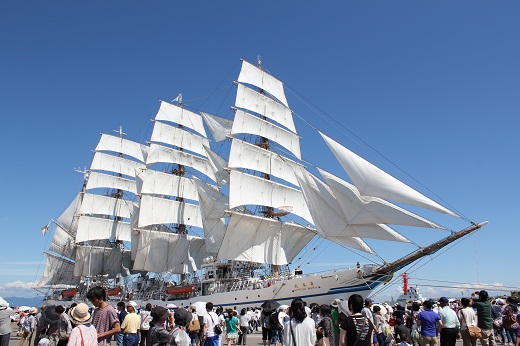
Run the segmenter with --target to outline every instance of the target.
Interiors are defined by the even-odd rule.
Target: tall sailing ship
[[[198,301],[211,301],[218,305],[249,306],[273,299],[286,304],[297,296],[319,303],[329,303],[335,298],[346,298],[354,292],[366,297],[377,287],[388,282],[397,271],[482,227],[485,223],[469,223],[468,227],[397,260],[379,265],[371,263],[319,273],[305,274],[293,264],[302,251],[318,238],[361,253],[374,254],[366,239],[410,243],[409,239],[388,225],[444,229],[444,227],[393,203],[421,208],[455,217],[455,213],[383,171],[322,132],[320,136],[343,168],[350,181],[318,167],[307,168],[300,149],[300,141],[282,82],[263,69],[260,60],[256,66],[244,60],[236,83],[236,95],[232,120],[207,113],[190,111],[183,104],[181,94],[172,102],[162,102],[154,121],[150,141],[144,144],[126,139],[121,129],[116,136],[103,134],[95,149],[92,164],[84,173],[85,182],[80,192],[61,216],[52,222],[55,226],[44,272],[35,289],[45,293],[48,303],[64,304],[84,299],[87,290],[94,285],[104,285],[111,301],[130,299],[142,304],[165,305],[168,301],[184,307]],[[215,143],[228,142],[229,154],[222,156],[214,150]],[[214,141],[208,139],[208,129]]]

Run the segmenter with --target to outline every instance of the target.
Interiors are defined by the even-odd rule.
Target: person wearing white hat
[[[92,318],[88,307],[85,303],[81,303],[76,306],[70,310],[68,315],[71,322],[77,326],[71,331],[67,346],[97,346],[97,332],[95,327],[91,324]]]
[[[20,339],[19,346],[23,346],[26,340],[28,341],[28,345],[30,346],[31,344],[32,336],[36,326],[36,321],[35,316],[38,312],[38,308],[33,307],[29,309],[28,314],[25,318],[24,322],[22,326],[23,332],[23,334]]]
[[[124,332],[124,336],[123,341],[124,346],[137,346],[139,342],[138,333],[141,323],[141,318],[136,312],[136,308],[137,304],[133,301],[129,301],[127,305],[127,313],[122,323],[121,328],[122,332]]]
[[[8,305],[6,302],[2,302],[1,304],[0,302],[0,346],[9,346],[10,335],[12,330],[11,327],[11,320],[10,316],[12,311],[7,311]]]

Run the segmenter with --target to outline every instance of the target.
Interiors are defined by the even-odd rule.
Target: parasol
[[[202,316],[207,315],[206,304],[206,302],[199,301],[192,304],[191,307],[196,309],[196,311],[197,315]]]
[[[44,321],[48,323],[53,325],[58,323],[60,317],[59,316],[55,311],[55,306],[53,305],[49,305],[51,306],[46,306],[44,310],[42,312],[42,317]]]
[[[261,306],[265,311],[270,311],[278,309],[280,306],[280,305],[277,301],[273,300],[267,300],[269,301],[265,301]]]

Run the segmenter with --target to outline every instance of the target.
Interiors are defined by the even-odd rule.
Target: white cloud
[[[35,282],[30,282],[14,281],[16,282],[11,282],[0,285],[0,296],[5,297],[12,297],[31,298],[37,296],[37,292],[31,288],[34,286]]]

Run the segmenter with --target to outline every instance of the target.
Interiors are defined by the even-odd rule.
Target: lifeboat
[[[78,289],[76,288],[70,288],[72,289],[63,290],[61,293],[62,297],[65,298],[71,298],[75,296],[78,292]]]
[[[107,296],[116,296],[120,294],[122,289],[120,288],[122,287],[114,287],[116,288],[109,289],[107,292]]]
[[[165,292],[166,294],[171,295],[175,295],[188,294],[192,292],[193,290],[193,285],[186,285],[188,286],[173,287],[167,288]]]

